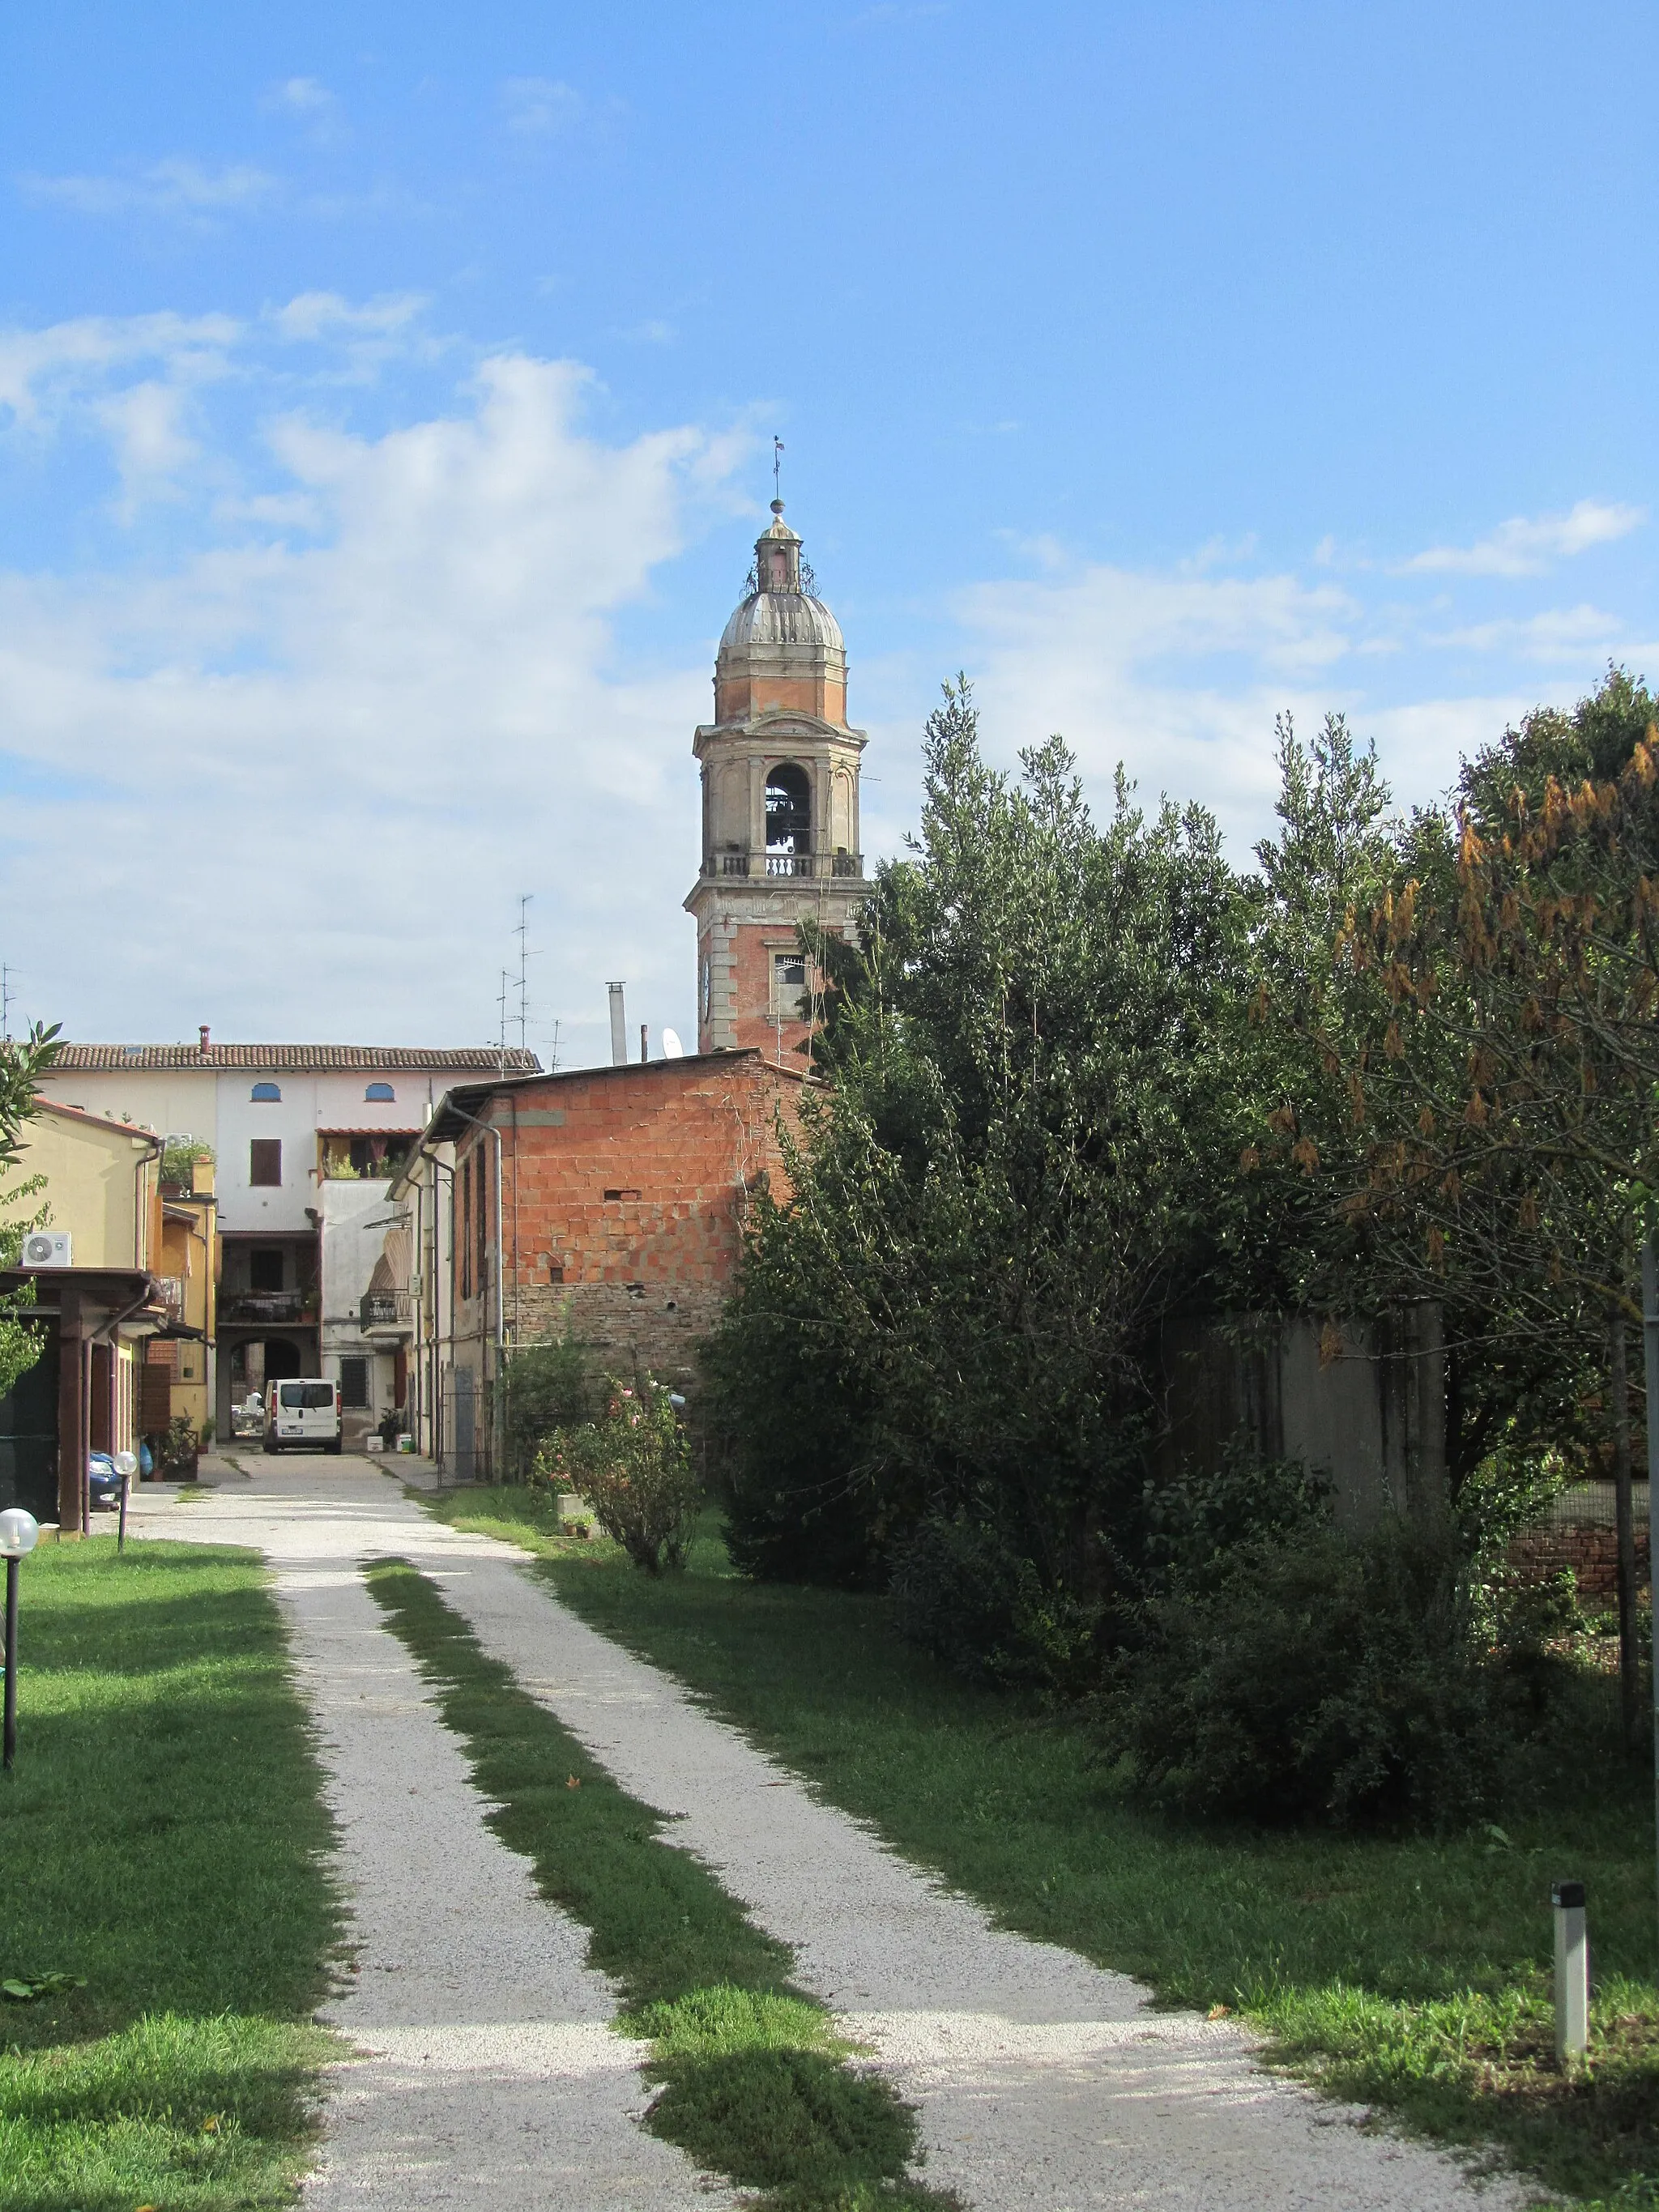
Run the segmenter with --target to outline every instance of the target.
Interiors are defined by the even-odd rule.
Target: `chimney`
[[[620,1066],[627,1064],[628,1055],[623,994],[625,987],[622,981],[611,981],[608,984],[612,1065]]]
[[[210,1025],[204,1024],[199,1026],[199,1049],[204,1052],[210,1048]]]

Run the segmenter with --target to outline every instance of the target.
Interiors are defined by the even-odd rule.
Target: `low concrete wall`
[[[1311,1316],[1242,1316],[1231,1321],[1173,1322],[1165,1328],[1161,1345],[1167,1424],[1154,1455],[1157,1474],[1170,1479],[1184,1467],[1218,1468],[1231,1444],[1271,1460],[1299,1460],[1331,1477],[1337,1525],[1357,1529],[1374,1525],[1389,1511],[1420,1521],[1444,1511],[1449,1499],[1443,1328],[1440,1307],[1427,1303],[1403,1309],[1383,1321],[1324,1324]]]

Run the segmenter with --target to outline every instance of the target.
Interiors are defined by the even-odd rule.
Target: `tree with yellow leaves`
[[[1617,672],[1571,716],[1540,712],[1464,767],[1453,816],[1419,817],[1402,842],[1402,866],[1382,898],[1346,915],[1334,948],[1332,1000],[1316,1041],[1346,1093],[1352,1133],[1340,1212],[1391,1279],[1496,1316],[1520,1357],[1546,1355],[1567,1378],[1601,1350],[1599,1388],[1576,1383],[1580,1413],[1610,1457],[1618,1499],[1620,1626],[1627,1725],[1634,1729],[1637,1666],[1627,1337],[1640,1312],[1634,1281],[1642,1200],[1655,1175],[1655,1103],[1659,1084],[1659,738],[1655,704],[1644,687]],[[1317,1134],[1287,1105],[1276,1136],[1310,1176],[1321,1169]]]

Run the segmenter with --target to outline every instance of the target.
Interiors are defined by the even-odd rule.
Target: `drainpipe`
[[[451,1182],[451,1217],[453,1210],[453,1169],[447,1169],[430,1148],[431,1139],[423,1137],[417,1148],[417,1158],[426,1160],[432,1171],[432,1211],[431,1297],[427,1336],[429,1376],[429,1412],[433,1461],[441,1470],[444,1455],[442,1390],[441,1386],[441,1346],[445,1340],[441,1328],[442,1255],[441,1246],[443,1218],[441,1178],[447,1171]]]
[[[142,1141],[153,1148],[136,1160],[134,1170],[134,1202],[135,1211],[133,1263],[135,1269],[143,1269],[143,1206],[141,1179],[148,1167],[160,1160],[165,1149],[161,1139],[136,1132],[135,1141]]]
[[[492,1474],[499,1477],[501,1468],[500,1438],[501,1421],[501,1382],[504,1367],[504,1271],[502,1142],[500,1129],[492,1122],[470,1114],[452,1102],[450,1110],[494,1139],[495,1150],[495,1285],[494,1336],[495,1352],[495,1389],[492,1393],[491,1443]]]
[[[434,1383],[434,1457],[442,1466],[446,1407],[442,1373],[442,1352],[446,1344],[453,1346],[453,1297],[447,1316],[442,1308],[447,1276],[442,1244],[443,1224],[447,1218],[450,1225],[448,1275],[453,1275],[454,1261],[453,1248],[454,1170],[434,1157],[434,1223],[432,1266],[434,1289],[432,1353]],[[441,1177],[447,1173],[449,1178],[449,1199],[447,1214],[441,1202]]]

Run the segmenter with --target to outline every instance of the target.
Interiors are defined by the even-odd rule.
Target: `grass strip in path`
[[[532,1492],[446,1492],[422,1501],[452,1524],[531,1537],[539,1572],[586,1622],[672,1675],[914,1862],[936,1870],[1014,1929],[1142,1978],[1170,2002],[1239,2012],[1268,2033],[1280,2058],[1337,2094],[1376,2106],[1439,2141],[1497,2144],[1564,2195],[1621,2212],[1659,2209],[1659,1987],[1656,1987],[1651,1798],[1643,1775],[1603,1762],[1494,1833],[1440,1838],[1352,1838],[1164,1823],[1115,1796],[1076,1722],[964,1684],[896,1638],[881,1598],[743,1581],[731,1568],[712,1515],[692,1547],[686,1573],[650,1580],[611,1547],[561,1540]],[[1587,1881],[1596,1971],[1591,2067],[1569,2078],[1553,2066],[1549,1884],[1564,1875]]]
[[[38,1549],[21,1571],[18,1764],[0,1785],[0,1978],[68,1981],[31,2002],[0,2002],[0,2212],[130,2212],[143,2204],[210,2212],[289,2203],[314,2132],[316,2069],[331,2042],[309,2019],[325,1993],[338,1911],[324,1861],[331,1838],[302,1710],[290,1683],[283,1625],[258,1557],[245,1552],[145,1540],[118,1558],[112,1537]]]
[[[659,2088],[646,2124],[697,2163],[760,2195],[771,2212],[946,2212],[957,2200],[924,2187],[908,2172],[919,2155],[914,2115],[886,2082],[853,2065],[825,2011],[791,1984],[791,1953],[757,1928],[700,1862],[662,1839],[666,1817],[626,1795],[560,1723],[492,1658],[426,1577],[400,1561],[372,1567],[368,1586],[435,1692],[441,1716],[464,1742],[477,1785],[495,1807],[489,1822],[504,1842],[532,1863],[541,1893],[590,1929],[589,1962],[619,1984],[624,2008],[617,2027],[652,2043],[647,2076]]]

